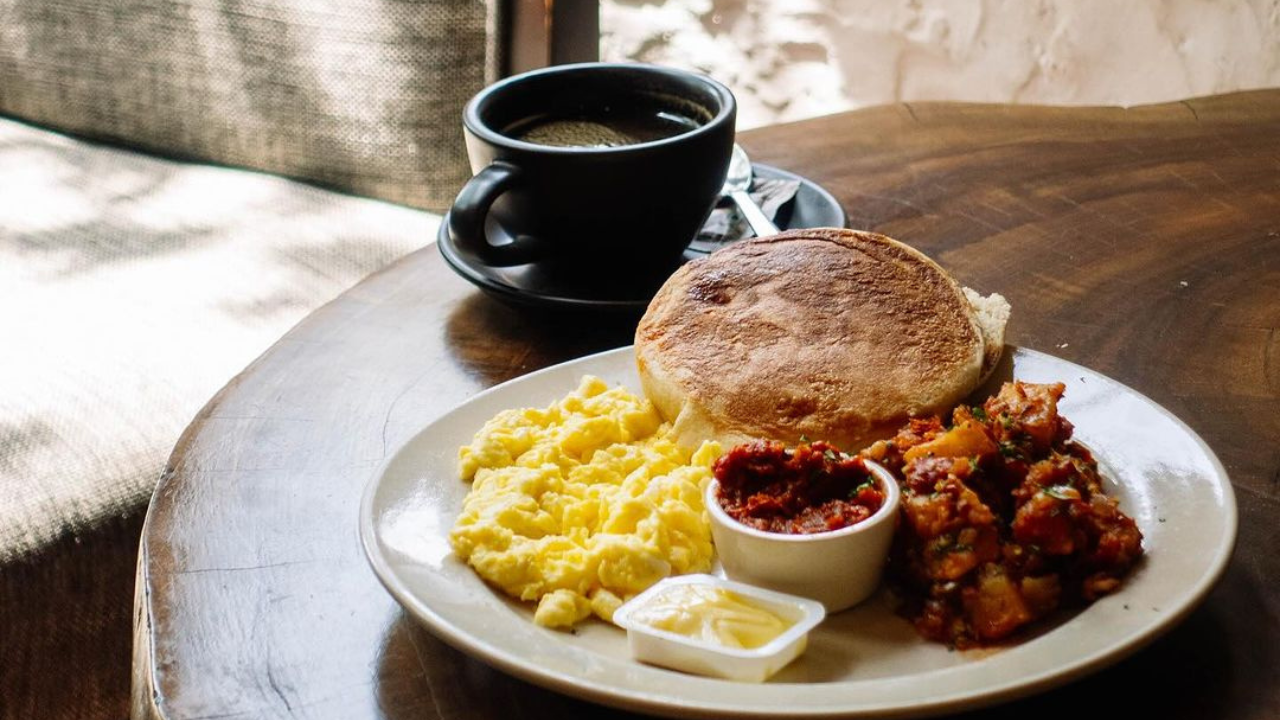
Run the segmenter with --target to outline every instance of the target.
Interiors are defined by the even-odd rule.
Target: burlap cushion
[[[0,407],[0,564],[114,515],[136,512],[144,505],[180,432],[214,393],[301,318],[367,274],[433,239],[440,217],[396,205],[340,194],[258,173],[167,161],[86,143],[11,121],[0,120]]]
[[[498,2],[478,0],[428,0],[409,2],[370,0],[12,0],[0,4],[0,114],[26,119],[40,125],[174,155],[267,171],[421,208],[443,209],[468,177],[459,118],[465,101],[495,75],[499,62]]]

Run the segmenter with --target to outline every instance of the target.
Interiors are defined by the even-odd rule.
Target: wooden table
[[[850,226],[883,232],[923,249],[972,288],[1003,293],[1015,308],[1006,339],[1090,366],[1154,398],[1198,431],[1223,460],[1234,485],[1241,515],[1236,554],[1219,586],[1183,624],[1144,651],[1083,681],[983,713],[1008,718],[1097,713],[1099,696],[1149,717],[1274,718],[1280,716],[1280,195],[1280,91],[1262,91],[1131,109],[918,104],[871,109],[745,133],[741,140],[757,160],[804,174],[833,191],[850,214]],[[630,342],[635,318],[577,317],[511,308],[482,295],[448,270],[433,247],[426,247],[358,285],[299,325],[211,400],[176,447],[148,515],[138,567],[133,700],[135,718],[536,718],[625,715],[514,680],[452,649],[412,623],[377,582],[361,554],[356,529],[358,499],[374,468],[425,422],[490,385],[556,362]]]

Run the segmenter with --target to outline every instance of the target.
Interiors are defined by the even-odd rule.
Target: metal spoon
[[[763,212],[747,193],[752,181],[752,165],[743,148],[735,143],[726,178],[721,193],[728,196],[735,202],[756,237],[778,234],[780,230]]]

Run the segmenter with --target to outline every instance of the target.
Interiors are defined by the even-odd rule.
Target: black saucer
[[[564,271],[553,262],[504,267],[491,267],[477,262],[459,251],[449,231],[449,223],[447,215],[440,226],[437,245],[445,261],[461,276],[501,300],[523,305],[602,311],[620,311],[635,312],[644,310],[655,292],[680,263],[706,254],[693,249],[685,250],[684,257],[671,266],[635,276],[618,277],[618,272],[604,273],[608,277],[584,278],[579,264],[571,271]],[[800,186],[793,200],[781,208],[775,221],[782,230],[813,227],[844,227],[846,215],[836,199],[824,189],[803,177],[767,165],[753,164],[753,171],[758,178],[800,181]],[[492,239],[500,239],[508,234],[492,222],[488,229]]]

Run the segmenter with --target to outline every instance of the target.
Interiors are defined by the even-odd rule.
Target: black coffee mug
[[[460,251],[489,266],[507,266],[549,260],[586,263],[609,258],[644,265],[671,263],[695,237],[719,197],[731,155],[736,121],[736,100],[725,86],[700,74],[641,64],[586,63],[551,67],[514,76],[484,89],[463,110],[466,145],[474,177],[463,187],[449,213],[449,229]],[[486,233],[486,224],[496,222],[506,233]],[[511,236],[510,242],[492,243],[490,234]]]

